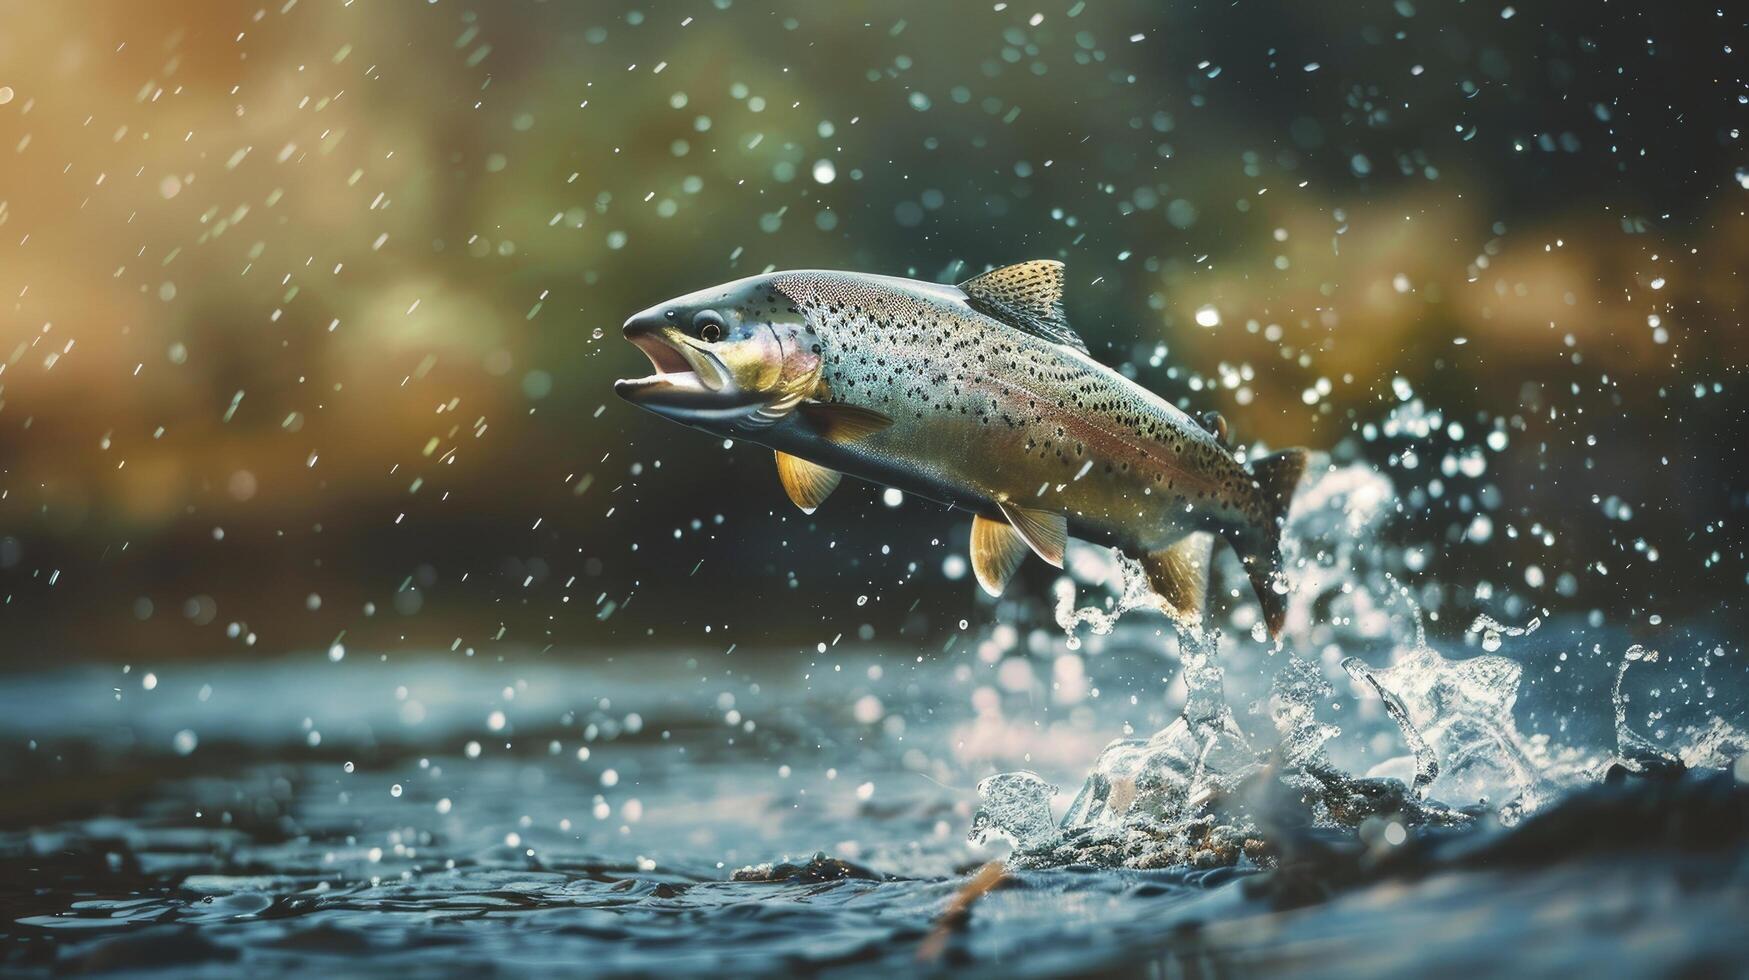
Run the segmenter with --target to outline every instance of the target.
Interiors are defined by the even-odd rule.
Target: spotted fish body
[[[1297,449],[1244,464],[1224,442],[1224,422],[1202,423],[1092,358],[1061,314],[1061,263],[1039,261],[998,269],[956,287],[846,272],[810,271],[772,273],[681,298],[634,317],[626,329],[636,342],[651,326],[709,319],[697,338],[667,326],[698,348],[721,320],[712,349],[762,343],[773,397],[730,421],[700,421],[646,405],[694,426],[759,442],[777,451],[781,480],[795,501],[811,511],[846,473],[974,513],[973,564],[985,589],[998,593],[1029,550],[1060,566],[1065,535],[1110,545],[1141,559],[1166,611],[1184,622],[1201,617],[1212,539],[1218,535],[1234,544],[1257,591],[1271,633],[1280,632],[1283,604],[1279,579],[1279,527],[1305,455]]]

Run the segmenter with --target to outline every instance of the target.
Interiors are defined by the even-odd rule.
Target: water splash
[[[1493,654],[1458,660],[1444,657],[1427,644],[1421,617],[1405,589],[1394,595],[1411,606],[1417,628],[1414,644],[1396,649],[1392,665],[1374,669],[1357,657],[1346,658],[1341,665],[1352,676],[1368,684],[1382,698],[1388,714],[1399,727],[1415,759],[1412,787],[1419,799],[1436,791],[1444,799],[1479,802],[1502,800],[1501,815],[1509,821],[1542,804],[1549,788],[1532,756],[1527,739],[1518,731],[1513,715],[1522,676],[1520,664]]]
[[[983,804],[974,816],[968,839],[977,844],[984,844],[996,837],[1006,838],[1019,851],[1043,846],[1056,836],[1057,828],[1052,816],[1050,803],[1058,788],[1029,770],[992,775],[981,781],[976,789]]]
[[[1109,600],[1104,609],[1092,605],[1077,607],[1077,592],[1074,579],[1067,575],[1059,579],[1054,586],[1056,623],[1068,637],[1067,644],[1070,650],[1080,649],[1081,642],[1075,631],[1086,624],[1095,635],[1111,635],[1118,622],[1126,613],[1139,608],[1152,608],[1157,601],[1140,562],[1111,549],[1109,553],[1114,560],[1118,586],[1115,598]]]
[[[975,843],[1002,836],[1015,844],[1017,867],[1042,866],[1090,860],[1135,866],[1231,863],[1257,843],[1255,829],[1247,822],[1220,823],[1207,812],[1212,799],[1234,790],[1261,767],[1260,757],[1239,726],[1225,697],[1224,677],[1218,660],[1223,635],[1218,629],[1175,627],[1177,658],[1187,694],[1181,716],[1149,738],[1118,738],[1105,746],[1061,820],[1053,821],[1049,804],[1056,789],[1031,772],[1000,773],[979,784],[980,804],[969,835]],[[1113,550],[1109,562],[1072,562],[1117,587],[1102,605],[1079,605],[1075,578],[1067,575],[1056,584],[1055,618],[1072,651],[1080,648],[1077,630],[1086,625],[1094,635],[1110,635],[1127,612],[1158,607],[1141,564]]]
[[[1522,637],[1535,632],[1542,624],[1540,618],[1534,618],[1524,627],[1511,626],[1500,622],[1484,614],[1477,617],[1469,628],[1471,634],[1480,633],[1483,650],[1491,653],[1499,650],[1503,644],[1503,637]]]
[[[1287,653],[1257,711],[1273,726],[1274,744],[1243,731],[1228,704],[1223,659],[1246,653],[1241,641],[1256,612],[1242,605],[1232,616],[1236,634],[1223,633],[1213,618],[1203,629],[1157,630],[1164,653],[1175,657],[1186,694],[1179,717],[1150,736],[1117,738],[1103,748],[1060,819],[1051,819],[1055,788],[1033,773],[1007,773],[984,780],[973,839],[1003,836],[1014,843],[1017,868],[1083,862],[1141,867],[1273,861],[1272,814],[1296,808],[1311,826],[1355,832],[1370,818],[1411,826],[1464,824],[1485,811],[1508,825],[1551,802],[1563,789],[1603,775],[1596,753],[1521,733],[1514,718],[1523,676],[1522,664],[1500,653],[1508,642],[1533,635],[1544,625],[1540,616],[1518,626],[1476,614],[1466,634],[1479,637],[1482,655],[1445,657],[1428,641],[1426,610],[1445,599],[1439,585],[1408,585],[1426,555],[1412,546],[1387,544],[1387,528],[1404,507],[1388,478],[1363,465],[1318,468],[1296,498],[1283,543],[1293,579],[1284,645],[1266,654]],[[1077,630],[1110,636],[1127,613],[1156,605],[1139,563],[1090,547],[1056,585],[1055,621],[1078,650]],[[1683,731],[1683,746],[1664,750],[1628,726],[1622,682],[1629,664],[1657,658],[1636,648],[1625,658],[1614,683],[1618,756],[1632,768],[1685,763],[1728,767],[1749,745],[1749,735],[1717,718]],[[1319,718],[1320,708],[1342,700],[1326,674],[1337,668],[1355,682],[1356,697],[1376,696],[1409,753],[1354,775],[1333,762],[1345,729]],[[1106,584],[1110,595],[1090,604],[1078,593],[1077,581]],[[1363,723],[1355,734],[1364,740],[1378,733]]]
[[[1626,650],[1618,667],[1612,691],[1612,700],[1618,759],[1621,764],[1634,771],[1644,771],[1679,767],[1682,763],[1675,755],[1662,749],[1649,739],[1632,729],[1627,722],[1629,697],[1623,693],[1623,683],[1630,667],[1637,663],[1653,663],[1660,659],[1659,653],[1635,643]]]
[[[1388,715],[1398,726],[1413,755],[1415,764],[1411,790],[1417,799],[1425,799],[1428,787],[1439,774],[1438,758],[1421,734],[1419,727],[1411,720],[1408,709],[1401,697],[1381,680],[1378,674],[1356,656],[1342,660],[1342,667],[1352,676],[1369,684],[1383,701]]]
[[[1325,763],[1324,744],[1341,734],[1340,728],[1320,721],[1316,715],[1318,703],[1332,701],[1335,690],[1320,669],[1291,652],[1287,663],[1277,674],[1272,684],[1269,710],[1279,738],[1280,750],[1285,763],[1298,767]]]

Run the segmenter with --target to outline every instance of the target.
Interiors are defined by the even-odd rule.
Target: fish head
[[[812,393],[820,372],[819,346],[803,314],[766,276],[745,279],[678,297],[635,314],[623,325],[626,338],[647,356],[656,372],[646,377],[616,381],[614,390],[627,401],[677,422],[718,434],[730,434],[775,421]]]

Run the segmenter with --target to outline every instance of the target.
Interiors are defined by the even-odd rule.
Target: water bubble
[[[868,725],[879,721],[885,714],[885,710],[880,700],[875,696],[871,694],[864,696],[856,701],[853,707],[853,716],[858,723]]]
[[[189,756],[198,746],[198,736],[193,730],[183,729],[174,734],[172,743],[174,751],[181,756]]]
[[[399,798],[403,793],[403,789],[402,785],[397,783],[391,786],[390,791],[390,795],[395,798]]]

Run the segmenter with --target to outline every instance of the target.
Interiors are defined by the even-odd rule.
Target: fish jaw
[[[731,383],[730,375],[720,361],[660,315],[647,313],[635,316],[627,321],[623,328],[626,338],[646,355],[657,373],[649,377],[616,381],[616,391],[622,386],[629,386],[634,390],[646,389],[658,381],[687,390],[702,388],[714,392],[724,391]]]
[[[625,323],[624,336],[648,358],[655,373],[644,377],[616,380],[613,390],[630,403],[683,424],[714,428],[713,423],[730,422],[747,411],[747,395],[735,384],[732,375],[717,357],[703,349],[657,313],[636,315]]]

